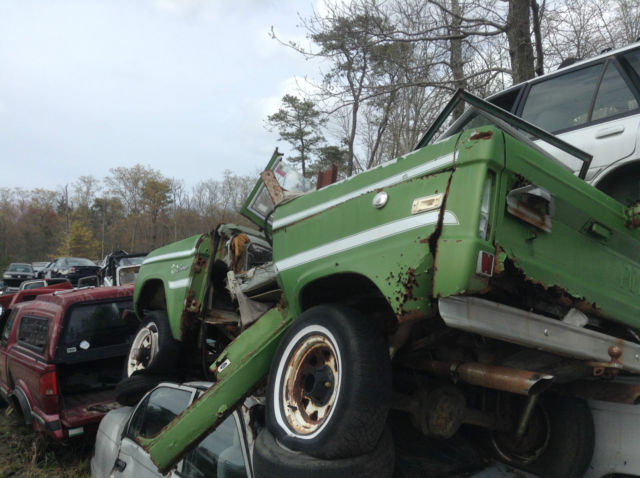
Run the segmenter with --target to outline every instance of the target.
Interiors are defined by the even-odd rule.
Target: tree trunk
[[[455,89],[466,88],[466,81],[464,77],[462,50],[461,25],[461,12],[460,5],[458,0],[451,0],[451,6],[452,16],[449,23],[449,32],[454,37],[459,36],[450,40],[450,61]],[[465,104],[460,101],[453,111],[453,116],[452,121],[461,116],[464,111]]]
[[[543,68],[544,55],[542,46],[541,31],[541,20],[540,7],[538,4],[537,0],[531,0],[531,6],[533,26],[533,30],[535,41],[535,50],[536,54],[535,63],[535,72],[538,77],[544,74],[544,66]],[[542,10],[544,11],[545,0],[542,1]]]
[[[533,50],[531,40],[531,30],[529,14],[530,6],[530,0],[509,0],[509,7],[507,19],[507,34],[513,80],[515,84],[525,81],[534,77],[534,65]]]

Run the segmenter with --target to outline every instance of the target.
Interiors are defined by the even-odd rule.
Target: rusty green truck
[[[295,455],[322,471],[308,476],[353,476],[354,462],[369,476],[386,477],[393,471],[392,444],[387,428],[389,410],[403,414],[422,435],[446,439],[469,425],[499,459],[543,476],[581,477],[593,452],[593,423],[584,399],[596,389],[605,397],[613,376],[640,373],[640,247],[636,205],[622,203],[582,180],[588,168],[588,155],[476,98],[460,92],[455,100],[468,100],[482,115],[483,120],[433,143],[430,136],[413,152],[355,176],[305,194],[289,195],[265,174],[245,209],[264,231],[229,225],[220,226],[214,233],[187,239],[152,252],[144,261],[136,283],[135,305],[142,324],[126,365],[132,380],[146,371],[179,377],[195,362],[216,384],[157,436],[140,438],[160,470],[168,470],[247,395],[265,384],[266,426],[255,443],[254,458],[255,476],[295,476]],[[532,134],[585,161],[580,177],[541,148]],[[607,395],[613,400],[626,399],[617,388]],[[269,168],[273,170],[279,158],[276,154]]]

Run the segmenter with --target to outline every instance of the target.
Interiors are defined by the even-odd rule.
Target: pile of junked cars
[[[283,165],[277,149],[242,210],[258,229],[229,224],[150,252],[140,267],[133,292],[133,314],[121,310],[120,335],[130,337],[121,363],[124,377],[114,390],[123,407],[109,412],[100,424],[92,466],[93,476],[123,476],[318,477],[515,476],[506,467],[515,467],[521,476],[614,478],[640,476],[640,462],[635,437],[639,424],[640,368],[640,48],[637,43],[511,88],[485,101],[459,90],[414,151],[358,175],[310,190]],[[86,333],[63,335],[63,347],[49,361],[63,360],[72,385],[90,370],[72,368],[70,361],[92,351],[98,336]],[[44,337],[45,325],[26,314],[30,350],[53,350]],[[444,127],[450,114],[461,101],[471,106],[449,128]],[[40,379],[42,394],[56,394],[53,379]],[[63,304],[60,293],[44,300]]]
[[[163,411],[163,428],[142,429],[129,409],[104,433],[122,445],[116,462],[95,467],[123,472],[133,465],[122,455],[126,439],[144,453],[147,465],[162,472],[184,473],[188,457],[216,455],[203,444],[232,417],[242,416],[249,429],[237,435],[245,454],[246,472],[261,477],[314,476],[431,476],[433,461],[425,458],[436,448],[467,468],[488,457],[543,477],[640,476],[631,423],[636,424],[640,362],[640,168],[638,143],[640,124],[640,49],[635,44],[511,88],[485,101],[459,90],[413,152],[368,171],[314,191],[297,190],[276,153],[242,210],[261,230],[224,223],[211,233],[189,238],[149,253],[140,270],[134,292],[134,309],[141,322],[126,360],[126,379],[118,386],[121,401],[133,403],[156,383],[199,377],[207,382],[187,387],[180,406],[158,404],[151,392],[139,406]],[[444,134],[433,140],[460,101],[472,106]],[[258,403],[248,407],[247,396]]]

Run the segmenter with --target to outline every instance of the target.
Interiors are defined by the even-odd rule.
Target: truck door
[[[10,339],[13,326],[18,311],[14,308],[9,314],[5,321],[2,323],[0,339],[0,387],[6,392],[10,392],[10,387],[8,379],[8,350],[10,347]]]

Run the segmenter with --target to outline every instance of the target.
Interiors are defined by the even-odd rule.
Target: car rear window
[[[135,333],[139,324],[133,314],[122,314],[126,309],[132,309],[132,300],[106,302],[74,305],[68,313],[66,321],[58,343],[58,352],[65,354],[79,354],[100,348],[128,343]]]
[[[20,321],[18,333],[18,343],[19,343],[37,351],[42,352],[46,345],[48,336],[49,324],[49,319],[29,316],[24,316]]]
[[[627,60],[638,76],[640,76],[640,49],[636,49],[629,52],[624,55],[624,58]]]
[[[69,258],[66,260],[66,264],[70,266],[96,266],[96,264],[92,261],[88,259],[78,258]]]
[[[600,63],[539,82],[532,85],[522,112],[522,118],[550,132],[554,132],[579,126],[589,121],[589,113],[592,100],[602,72],[603,64]]]
[[[627,85],[614,63],[609,63],[597,94],[590,120],[594,121],[611,117],[626,113],[634,110],[638,108],[638,103],[632,92]]]

